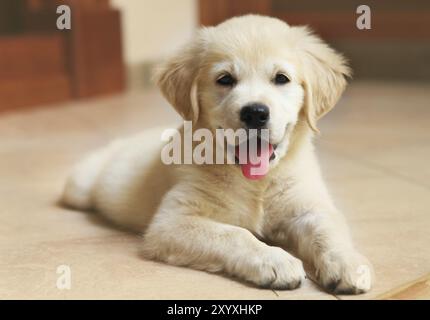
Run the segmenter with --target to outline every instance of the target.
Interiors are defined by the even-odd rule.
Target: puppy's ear
[[[196,40],[192,42],[161,64],[156,72],[155,77],[156,82],[165,97],[181,116],[186,120],[196,122],[199,114],[198,95],[198,71],[201,57],[202,47],[202,43],[200,35]]]
[[[297,34],[297,42],[299,49],[299,56],[303,70],[303,84],[305,91],[305,101],[304,110],[308,124],[313,131],[318,132],[316,124],[317,120],[327,113],[334,107],[344,90],[347,84],[346,77],[350,77],[351,71],[346,62],[344,57],[331,48],[318,37],[312,33],[312,31],[306,27],[292,27]]]

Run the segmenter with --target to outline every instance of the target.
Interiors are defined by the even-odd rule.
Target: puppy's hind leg
[[[77,209],[84,210],[88,210],[93,209],[92,195],[94,187],[103,168],[109,159],[115,148],[111,145],[103,149],[93,152],[76,166],[67,180],[60,200],[61,204]]]

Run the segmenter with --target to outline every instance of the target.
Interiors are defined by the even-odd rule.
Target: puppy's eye
[[[225,74],[216,80],[216,83],[219,85],[224,86],[228,87],[227,86],[231,87],[232,86],[236,83],[236,79],[231,75],[229,74]]]
[[[283,85],[291,81],[290,80],[286,75],[285,75],[281,73],[277,73],[273,81],[277,85]]]

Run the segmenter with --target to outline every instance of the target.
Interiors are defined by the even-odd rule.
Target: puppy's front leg
[[[316,279],[323,287],[332,292],[342,294],[356,294],[365,292],[370,289],[373,275],[372,268],[367,259],[357,252],[352,243],[348,228],[343,217],[334,207],[318,174],[311,175],[309,171],[307,177],[312,177],[308,182],[305,176],[301,179],[295,177],[286,189],[282,191],[267,209],[264,230],[265,237],[277,244],[291,248],[299,258],[308,263],[314,268]]]
[[[340,294],[356,294],[363,293],[369,290],[371,286],[372,271],[370,264],[366,258],[357,252],[353,246],[348,232],[347,227],[339,213],[335,211],[326,211],[325,208],[318,208],[301,214],[291,220],[288,227],[289,233],[289,241],[293,244],[294,248],[300,258],[311,263],[315,270],[316,279],[323,287],[332,292]]]
[[[297,259],[279,247],[269,246],[259,240],[250,232],[243,228],[214,221],[197,215],[196,209],[189,205],[183,198],[176,200],[175,196],[167,195],[153,221],[144,235],[143,250],[145,257],[163,261],[171,264],[190,267],[211,272],[225,272],[230,275],[255,284],[262,287],[268,287],[276,289],[294,289],[300,285],[305,275],[301,261]]]

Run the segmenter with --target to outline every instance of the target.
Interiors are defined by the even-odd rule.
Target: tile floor
[[[309,280],[296,291],[274,291],[253,288],[220,276],[143,260],[138,254],[139,237],[110,228],[94,216],[61,208],[55,204],[70,167],[86,152],[104,144],[113,138],[137,132],[146,127],[179,123],[180,119],[155,90],[65,104],[48,106],[30,111],[0,115],[0,275],[0,298],[20,298],[29,299],[112,298],[255,299],[360,299],[386,297],[386,293],[418,281],[416,288],[430,272],[430,129],[430,85],[367,83],[353,83],[337,106],[320,124],[322,134],[317,140],[317,148],[326,180],[337,203],[349,220],[356,245],[374,263],[377,279],[374,289],[368,294],[357,296],[335,296],[323,292]],[[60,265],[70,265],[72,273],[72,286],[70,290],[56,289],[57,269]],[[405,298],[409,295],[396,293],[391,296]],[[426,297],[430,298],[427,285]]]

